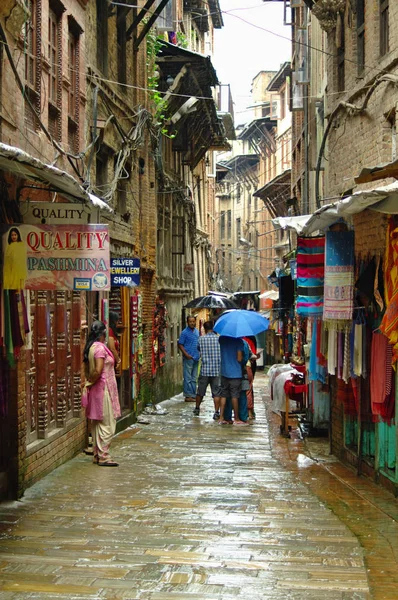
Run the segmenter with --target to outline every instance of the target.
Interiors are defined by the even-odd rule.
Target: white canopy
[[[279,299],[279,292],[277,291],[272,290],[270,291],[266,291],[259,295],[259,298],[262,299],[269,299],[274,301]]]
[[[19,148],[0,143],[0,169],[6,171],[14,173],[23,178],[44,183],[70,200],[83,202],[91,204],[98,208],[113,212],[113,209],[105,202],[93,194],[87,192],[73,176],[66,172],[52,165],[47,164],[30,155]]]
[[[398,181],[386,186],[381,186],[372,190],[364,190],[356,192],[350,196],[334,203],[328,204],[323,206],[311,215],[304,215],[296,217],[279,217],[271,220],[276,227],[293,230],[300,235],[308,235],[317,231],[321,231],[330,226],[340,218],[348,218],[368,208],[369,209],[388,214],[398,214]]]

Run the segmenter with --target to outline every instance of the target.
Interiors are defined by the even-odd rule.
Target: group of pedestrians
[[[249,421],[255,419],[253,389],[253,382],[256,360],[258,356],[255,338],[233,338],[225,336],[219,336],[213,331],[214,321],[208,321],[204,323],[204,335],[200,336],[196,324],[196,318],[190,315],[187,319],[187,327],[182,331],[178,343],[183,359],[183,391],[186,402],[195,402],[194,415],[199,416],[200,408],[208,386],[210,386],[214,404],[214,412],[213,419],[222,424],[248,425]],[[198,378],[199,361],[200,363],[200,373]]]

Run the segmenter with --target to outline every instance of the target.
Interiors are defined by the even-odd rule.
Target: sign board
[[[34,225],[23,224],[9,226],[2,237],[3,247],[3,289],[64,290],[104,291],[110,289],[110,262],[108,226],[100,224],[96,225]]]
[[[140,260],[133,258],[113,258],[110,265],[111,279],[111,285],[114,287],[132,287],[140,285]]]
[[[44,225],[67,224],[88,224],[91,211],[90,206],[79,203],[68,203],[26,202],[23,206],[23,221],[27,224]]]

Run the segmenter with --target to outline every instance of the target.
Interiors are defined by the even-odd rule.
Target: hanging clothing
[[[378,415],[384,419],[390,418],[392,397],[395,393],[393,395],[393,382],[395,378],[392,377],[392,347],[387,338],[382,334],[375,332],[372,337],[371,356],[370,391],[371,399],[371,407],[373,415]]]
[[[327,231],[326,236],[325,263],[325,292],[323,316],[323,320],[329,324],[343,322],[343,327],[352,319],[354,295],[354,231]]]
[[[297,296],[296,309],[298,315],[306,317],[321,318],[323,310],[324,282],[324,256],[325,240],[324,236],[318,236],[309,238],[299,237],[297,243]]]
[[[363,335],[363,331],[364,325],[360,324],[354,324],[354,341],[353,364],[353,371],[354,375],[358,377],[362,375],[362,366],[363,358],[362,353]]]
[[[337,330],[335,327],[331,327],[328,331],[328,373],[331,375],[335,375],[336,371],[337,361]]]
[[[344,333],[344,352],[343,363],[342,378],[345,383],[348,384],[350,377],[351,365],[350,342],[350,331],[348,328]]]

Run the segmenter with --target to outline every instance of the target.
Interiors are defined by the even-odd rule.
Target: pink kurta
[[[121,415],[118,393],[117,385],[114,368],[114,358],[112,352],[108,349],[106,345],[101,342],[94,342],[90,350],[90,354],[93,352],[94,359],[104,359],[104,366],[100,377],[94,385],[86,387],[86,392],[82,398],[82,404],[86,409],[86,415],[90,420],[102,421],[104,414],[104,397],[105,389],[107,389],[110,397],[114,416],[116,418]]]

